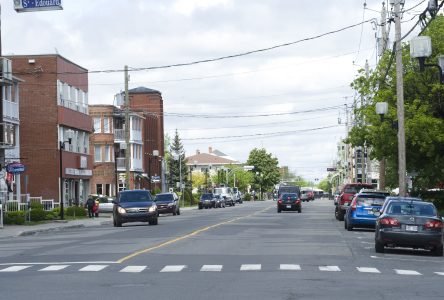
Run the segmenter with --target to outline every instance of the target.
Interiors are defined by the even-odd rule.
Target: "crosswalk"
[[[75,264],[53,264],[49,265],[35,264],[6,265],[0,266],[0,275],[6,273],[14,273],[27,271],[48,272],[60,272],[64,270],[68,270],[72,272],[100,272],[106,270],[122,273],[137,273],[148,272],[171,273],[178,273],[186,271],[199,272],[222,272],[226,269],[224,265],[203,265],[196,267],[190,267],[186,265],[169,265],[153,268],[144,265],[96,264],[83,265]],[[379,274],[386,273],[403,276],[420,276],[425,275],[444,276],[444,272],[420,272],[416,270],[392,269],[380,270],[374,267],[347,267],[345,271],[339,266],[326,265],[320,266],[302,266],[299,264],[281,264],[271,268],[268,265],[266,269],[260,264],[243,264],[234,268],[231,265],[229,269],[231,273],[235,270],[242,272],[278,271],[289,272],[302,272],[306,271],[315,272],[351,272],[373,274]]]

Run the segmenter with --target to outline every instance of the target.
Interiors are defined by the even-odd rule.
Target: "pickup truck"
[[[360,183],[348,183],[350,184],[345,184],[341,191],[336,204],[335,207],[335,216],[337,220],[342,221],[344,220],[344,218],[346,211],[352,200],[355,194],[359,192],[362,189],[371,189],[374,187],[370,184]]]

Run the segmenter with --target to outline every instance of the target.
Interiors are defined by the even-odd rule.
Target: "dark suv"
[[[151,225],[158,225],[158,212],[157,207],[149,191],[147,190],[127,190],[119,193],[117,200],[113,201],[114,205],[113,210],[113,221],[115,227],[121,227],[123,223],[132,222],[147,222]]]
[[[362,183],[348,183],[350,184],[345,184],[343,188],[342,187],[341,192],[335,207],[335,216],[337,220],[342,221],[344,220],[344,217],[347,209],[353,199],[355,194],[356,194],[362,189],[371,189],[374,187],[370,184]]]
[[[206,193],[202,194],[199,201],[198,206],[199,209],[206,208],[211,208],[215,207],[215,199],[212,193]]]
[[[176,193],[160,193],[155,196],[155,200],[158,210],[159,214],[171,213],[174,215],[180,215],[179,199]]]

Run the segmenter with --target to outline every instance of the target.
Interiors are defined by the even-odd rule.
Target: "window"
[[[103,194],[103,185],[101,184],[96,184],[96,193],[99,194]]]
[[[106,162],[110,162],[111,160],[111,154],[110,156],[111,150],[111,146],[107,145],[105,147],[105,152],[104,157]]]
[[[110,124],[111,118],[107,117],[105,117],[104,120],[103,132],[106,133],[110,133],[110,126],[111,128]]]
[[[95,162],[102,162],[102,158],[101,147],[100,145],[95,145],[94,148],[94,156]]]
[[[111,184],[105,184],[105,193],[107,196],[111,196],[112,195],[111,192]]]
[[[89,154],[89,134],[86,133],[85,132],[83,137],[84,139],[84,152],[82,153]]]
[[[93,118],[94,124],[94,133],[100,133],[102,132],[101,119],[100,117],[95,117]]]

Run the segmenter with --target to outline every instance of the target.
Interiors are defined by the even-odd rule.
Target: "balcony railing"
[[[125,141],[125,129],[115,129],[114,132],[114,137],[115,141]],[[135,130],[131,130],[130,133],[130,140],[132,141],[141,142],[142,140],[142,135],[141,131]]]

